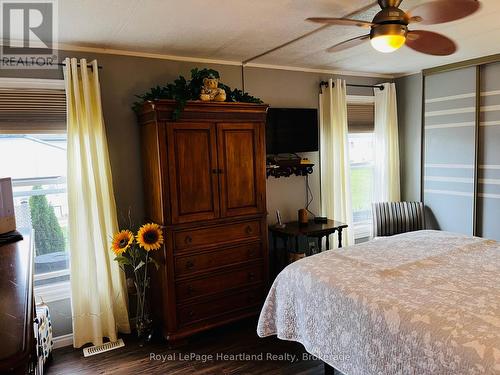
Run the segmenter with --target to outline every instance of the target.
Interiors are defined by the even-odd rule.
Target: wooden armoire
[[[268,255],[266,211],[265,142],[265,125],[267,105],[241,103],[189,102],[176,122],[171,119],[176,106],[175,101],[159,100],[144,104],[139,117],[142,147],[144,190],[147,219],[165,226],[165,246],[154,255],[161,265],[158,271],[152,270],[151,305],[154,316],[161,323],[164,336],[172,345],[197,332],[259,313],[267,290],[268,276]]]

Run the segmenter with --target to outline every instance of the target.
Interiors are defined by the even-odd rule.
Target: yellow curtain
[[[338,79],[334,82],[330,78],[327,89],[325,87],[319,97],[320,105],[320,133],[321,147],[320,151],[321,163],[321,194],[322,214],[331,219],[349,224],[344,244],[349,245],[354,244],[352,225],[352,218],[349,152],[347,115],[347,98],[345,81]],[[330,241],[332,245],[336,246],[338,241]]]
[[[110,238],[118,228],[107,142],[102,113],[97,61],[92,61],[91,68],[87,68],[87,61],[66,58],[64,72],[67,102],[68,170],[67,178],[69,214],[69,241],[71,252],[71,277],[74,347],[80,347],[88,342],[97,345],[102,344],[104,336],[113,341],[117,341],[117,331],[130,332],[128,317],[125,278],[117,263],[113,261],[114,255],[110,250]]]

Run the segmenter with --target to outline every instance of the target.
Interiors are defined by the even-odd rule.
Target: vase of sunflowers
[[[154,258],[150,256],[150,252],[160,249],[164,241],[161,227],[157,224],[153,223],[148,223],[140,227],[136,234],[129,230],[122,230],[114,235],[111,248],[116,256],[114,260],[118,262],[121,268],[126,272],[128,267],[133,274],[134,285],[137,293],[136,329],[139,339],[149,341],[151,338],[151,331],[152,323],[149,316],[149,312],[147,300],[147,293],[149,286],[148,265],[152,264],[158,269],[159,265]]]

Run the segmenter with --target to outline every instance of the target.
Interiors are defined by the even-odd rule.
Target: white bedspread
[[[260,315],[257,332],[262,337],[276,334],[281,339],[297,341],[303,344],[307,351],[348,375],[372,375],[412,374],[453,375],[500,374],[500,243],[492,241],[436,231],[420,231],[376,240],[344,249],[327,251],[291,264],[278,275],[268,295]]]

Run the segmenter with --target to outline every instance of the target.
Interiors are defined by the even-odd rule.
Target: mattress
[[[298,261],[285,268],[274,281],[261,312],[257,329],[259,336],[277,335],[280,339],[297,341],[303,344],[307,351],[347,375],[394,374],[472,375],[477,374],[500,374],[500,244],[494,241],[437,231],[418,231],[375,240],[342,249],[328,251]]]

